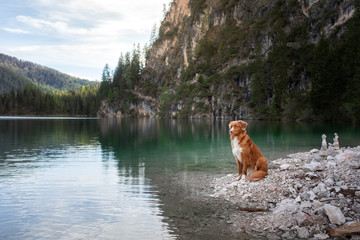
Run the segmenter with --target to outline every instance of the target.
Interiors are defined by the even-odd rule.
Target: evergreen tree
[[[134,48],[132,54],[132,58],[131,62],[130,71],[131,78],[134,85],[137,85],[139,81],[142,68],[140,58],[141,50],[139,44],[136,49],[134,45]]]
[[[130,65],[131,67],[131,57],[130,52],[127,52],[125,55],[125,69],[124,78],[124,82],[126,86],[127,87],[125,88],[132,89],[133,85],[133,80],[131,76]]]
[[[110,68],[108,64],[107,63],[104,67],[102,75],[102,81],[105,82],[111,83],[111,73]]]
[[[116,67],[113,80],[114,86],[118,87],[121,89],[123,89],[125,85],[124,80],[124,75],[126,70],[125,61],[123,54],[121,53],[118,63],[117,67]]]
[[[106,97],[108,92],[111,87],[111,78],[110,69],[108,64],[107,63],[104,67],[102,74],[102,78],[101,79],[102,81],[100,87],[100,94],[103,98]]]
[[[154,44],[158,37],[157,32],[157,27],[156,22],[153,26],[152,31],[151,29],[150,42],[150,46],[152,46]]]

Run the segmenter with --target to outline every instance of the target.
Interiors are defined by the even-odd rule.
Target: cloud
[[[109,45],[99,46],[92,44],[69,45],[65,44],[59,45],[40,45],[24,46],[12,48],[11,47],[10,51],[22,55],[28,55],[38,59],[47,58],[48,56],[52,56],[47,60],[50,64],[54,64],[58,62],[63,62],[63,64],[75,64],[76,66],[87,67],[103,67],[104,63],[103,60],[105,56],[114,57],[118,57],[121,53],[116,53],[112,50],[120,46]],[[64,58],[67,61],[63,61]]]
[[[108,62],[114,69],[121,53],[132,51],[133,45],[139,43],[143,46],[149,41],[151,30],[154,24],[158,24],[162,17],[163,3],[172,0],[155,0],[151,1],[145,0],[72,0],[35,0],[26,2],[20,7],[25,8],[15,15],[9,25],[5,25],[2,29],[10,33],[19,34],[26,34],[26,38],[14,38],[16,41],[8,41],[11,46],[1,46],[0,50],[6,52],[20,58],[31,61],[60,70],[66,69],[67,73],[72,66],[71,74],[78,71],[77,76],[86,76],[90,79],[99,79],[103,66]],[[80,69],[90,68],[94,68],[91,75],[86,72],[80,72]],[[99,71],[99,75],[94,75],[95,70]]]
[[[49,35],[53,38],[65,40],[69,40],[86,43],[103,41],[106,45],[109,42],[129,40],[132,39],[133,43],[149,41],[150,35],[150,30],[159,17],[151,11],[151,6],[148,2],[138,1],[133,1],[136,3],[109,0],[99,1],[66,1],[40,0],[35,2],[38,6],[39,13],[35,16],[18,15],[16,19],[25,30],[23,32],[30,32],[35,35]],[[146,39],[144,39],[144,34],[147,34]]]
[[[4,30],[11,33],[27,34],[29,34],[29,32],[21,29],[7,28],[1,28]]]
[[[10,55],[17,56],[26,56],[25,60],[30,60],[36,63],[57,69],[57,70],[65,72],[72,75],[93,80],[99,80],[104,66],[108,62],[113,69],[115,67],[120,56],[121,51],[116,51],[116,49],[126,49],[131,52],[132,48],[132,45],[127,43],[113,43],[98,45],[94,43],[90,44],[80,43],[82,44],[69,44],[47,45],[32,45],[16,47],[9,49]]]
[[[77,35],[87,34],[89,30],[82,28],[78,28],[70,27],[67,22],[56,21],[54,22],[35,18],[27,16],[17,16],[16,19],[20,22],[28,26],[28,27],[43,31],[54,32],[60,34],[66,34],[66,35],[70,34],[74,35],[79,34]],[[42,34],[45,32],[41,32]]]

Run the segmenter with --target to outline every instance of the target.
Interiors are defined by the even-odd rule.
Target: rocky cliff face
[[[143,117],[147,118],[148,117],[153,118],[157,116],[159,103],[157,100],[151,97],[142,95],[141,93],[135,92],[133,93],[137,96],[139,100],[135,102],[130,104],[124,112],[123,107],[117,104],[111,103],[105,100],[101,101],[99,109],[97,113],[97,117],[114,117],[118,118],[135,116],[139,117]]]
[[[162,94],[151,101],[152,111],[146,111],[146,98],[139,98],[142,103],[135,106],[135,111],[145,116],[233,118],[264,118],[268,115],[281,116],[288,114],[294,109],[307,102],[311,86],[311,66],[306,64],[319,39],[324,38],[337,42],[346,32],[346,22],[355,14],[355,0],[232,0],[174,0],[160,27],[158,39],[153,44],[146,58],[146,67],[143,71],[142,80],[155,83]],[[294,118],[299,118],[311,113],[307,107],[302,107]],[[138,92],[144,92],[140,86],[134,89]]]

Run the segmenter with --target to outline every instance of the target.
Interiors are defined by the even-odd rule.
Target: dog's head
[[[229,123],[229,134],[233,136],[237,136],[241,134],[246,134],[246,129],[247,123],[243,121],[239,120],[240,121],[233,121]]]

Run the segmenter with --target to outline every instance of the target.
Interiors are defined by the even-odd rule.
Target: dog
[[[238,172],[239,176],[233,181],[238,181],[242,179],[246,179],[250,181],[257,181],[263,179],[268,173],[268,164],[266,158],[264,157],[259,149],[246,133],[247,123],[243,121],[239,120],[240,121],[233,121],[229,123],[229,132],[231,141],[232,151],[237,163],[238,167]]]

